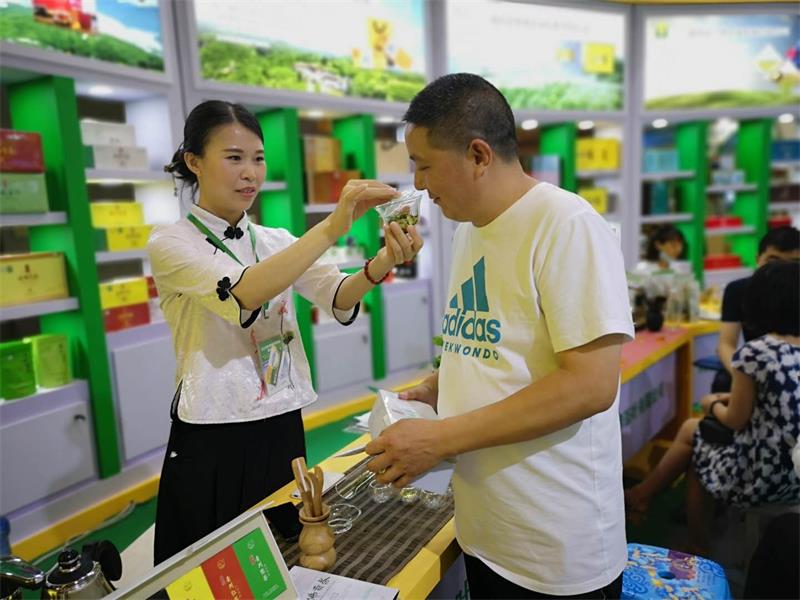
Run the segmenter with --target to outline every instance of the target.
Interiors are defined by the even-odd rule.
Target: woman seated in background
[[[791,453],[800,433],[800,263],[780,260],[759,268],[753,276],[745,296],[744,314],[747,321],[770,333],[746,343],[736,351],[732,363],[734,371],[731,393],[712,394],[703,398],[701,404],[706,416],[703,421],[694,417],[684,422],[674,441],[659,463],[643,482],[625,492],[627,513],[633,520],[643,517],[652,498],[685,472],[687,476],[687,519],[690,539],[689,552],[708,556],[711,498],[742,508],[770,504],[798,503],[800,499],[800,478],[794,470]]]
[[[675,226],[667,224],[660,226],[652,232],[648,239],[644,260],[637,265],[636,271],[651,273],[666,270],[674,270],[679,272],[688,271],[688,266],[684,259],[686,247],[686,241],[683,235]],[[683,269],[683,265],[687,265],[687,269]]]

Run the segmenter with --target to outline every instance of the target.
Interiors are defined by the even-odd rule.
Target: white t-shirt
[[[163,313],[172,331],[177,363],[176,383],[181,382],[178,416],[182,421],[197,424],[243,422],[275,416],[310,405],[317,397],[312,387],[310,371],[296,319],[292,291],[296,291],[344,324],[350,324],[358,313],[358,305],[348,312],[332,308],[339,285],[347,276],[330,264],[314,263],[293,285],[269,301],[268,311],[248,311],[241,309],[235,297],[220,287],[222,281],[229,289],[236,285],[247,267],[256,264],[245,213],[237,225],[244,234],[238,239],[225,239],[224,232],[230,224],[196,205],[190,211],[234,253],[242,265],[207,241],[205,235],[186,219],[155,229],[148,243],[148,251]],[[286,344],[285,366],[289,371],[288,386],[271,393],[263,383],[257,343],[283,336],[289,332],[293,333],[293,339]],[[254,225],[258,258],[262,260],[286,248],[298,239],[285,230]]]
[[[439,377],[438,412],[444,417],[462,414],[500,401],[557,369],[555,353],[581,346],[610,333],[634,334],[622,255],[615,233],[584,199],[542,181],[492,222],[481,228],[461,223],[453,238],[454,259],[443,325],[444,344]],[[460,454],[453,481],[457,538],[465,553],[476,556],[501,576],[525,588],[552,595],[578,594],[608,585],[623,571],[627,557],[624,521],[621,442],[617,395],[614,405],[605,412],[538,439]]]

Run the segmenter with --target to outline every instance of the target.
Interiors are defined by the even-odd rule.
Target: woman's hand
[[[348,232],[355,221],[365,214],[367,210],[395,198],[399,194],[395,188],[374,180],[362,180],[352,179],[345,184],[335,209],[327,219],[331,226],[332,243]]]
[[[707,395],[702,398],[700,403],[703,413],[707,415],[709,414],[711,404],[718,400],[722,402],[727,405],[729,401],[730,397],[730,393],[713,393]]]
[[[380,279],[390,272],[394,266],[411,261],[420,251],[424,243],[415,226],[410,226],[405,233],[398,223],[393,222],[383,227],[385,236],[384,238],[385,244],[379,251],[371,263],[370,270],[373,277]]]

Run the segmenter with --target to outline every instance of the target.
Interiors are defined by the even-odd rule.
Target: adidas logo
[[[485,258],[481,258],[473,267],[473,276],[462,283],[460,293],[453,296],[448,305],[448,309],[443,318],[442,329],[443,335],[461,338],[465,340],[497,344],[501,338],[501,323],[496,319],[489,319],[478,315],[482,313],[488,313],[490,308],[485,283]]]

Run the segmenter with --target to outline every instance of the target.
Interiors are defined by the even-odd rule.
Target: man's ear
[[[492,163],[494,159],[494,153],[490,145],[484,140],[477,138],[471,141],[468,148],[468,157],[474,168],[476,179],[483,175]]]

